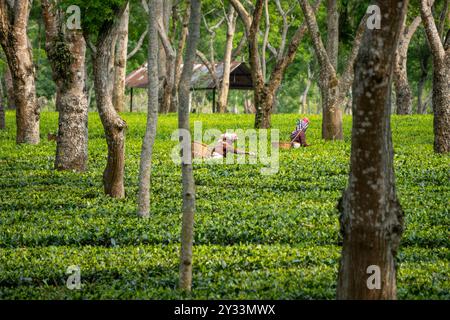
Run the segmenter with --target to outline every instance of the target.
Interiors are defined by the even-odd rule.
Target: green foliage
[[[103,129],[97,114],[89,114],[89,169],[85,174],[53,171],[55,144],[45,140],[38,146],[15,145],[14,113],[7,112],[7,131],[0,133],[0,299],[66,299],[185,298],[177,289],[179,242],[181,219],[181,171],[171,162],[170,153],[177,142],[169,140],[177,125],[177,115],[160,116],[153,166],[151,219],[143,220],[136,217],[137,179],[141,144],[145,128],[145,114],[123,114],[129,126],[126,144],[126,199],[113,200],[103,195],[101,177],[106,161],[106,146]],[[253,299],[334,299],[340,249],[338,214],[335,208],[348,179],[351,117],[344,118],[346,141],[331,143],[320,140],[321,125],[320,116],[311,116],[312,124],[307,136],[312,148],[280,152],[280,172],[274,176],[261,176],[259,165],[196,165],[197,207],[195,230],[193,299]],[[433,154],[432,116],[416,116],[412,117],[394,117],[392,121],[398,194],[406,216],[406,229],[398,256],[399,268],[398,290],[400,299],[450,299],[449,271],[450,241],[448,237],[450,185],[448,177],[449,157]],[[203,121],[203,127],[221,129],[253,128],[253,115],[192,115],[192,121]],[[67,266],[80,265],[83,287],[81,291],[71,291],[65,288]],[[280,129],[282,138],[287,139],[298,115],[274,115],[273,126]],[[42,113],[42,135],[57,131],[57,113]]]

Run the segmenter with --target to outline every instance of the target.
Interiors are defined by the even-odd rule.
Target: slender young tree
[[[168,11],[169,3],[164,3],[162,9],[158,14],[159,15],[158,19],[159,51],[160,56],[158,65],[159,81],[161,90],[159,96],[159,111],[163,113],[168,113],[171,109],[172,100],[176,98],[173,97],[173,92],[175,85],[175,75],[177,66],[175,61],[177,54],[173,46],[172,41],[169,36],[170,9]]]
[[[149,44],[148,49],[148,78],[149,82],[148,89],[148,110],[146,131],[142,147],[140,164],[139,183],[138,215],[146,218],[150,216],[150,185],[152,162],[154,140],[155,142],[158,115],[159,93],[159,85],[154,85],[159,82],[158,60],[159,50],[158,25],[158,17],[161,13],[163,6],[163,0],[149,0],[148,31]]]
[[[337,299],[396,299],[396,269],[395,258],[403,230],[403,212],[397,198],[393,162],[393,150],[390,120],[391,108],[391,91],[394,63],[402,21],[406,12],[408,1],[402,0],[380,0],[371,2],[380,8],[381,29],[366,29],[355,65],[355,80],[353,86],[353,123],[351,157],[349,184],[339,204],[341,229],[343,237],[343,246],[341,258],[337,291]]]
[[[323,122],[322,125],[322,137],[327,140],[343,140],[342,112],[341,107],[352,84],[354,73],[353,69],[355,60],[358,52],[366,25],[367,15],[363,18],[356,33],[352,51],[348,59],[346,68],[340,77],[337,72],[338,50],[339,36],[338,32],[339,18],[336,12],[337,8],[336,0],[328,0],[327,11],[328,38],[327,47],[323,44],[320,33],[315,14],[308,0],[299,0],[301,6],[304,13],[313,44],[320,67],[320,72],[319,87],[321,91],[322,99]]]
[[[173,76],[174,82],[172,88],[172,95],[170,105],[169,112],[177,112],[179,101],[178,97],[180,78],[181,80],[181,73],[182,69],[181,66],[183,62],[183,52],[185,48],[187,39],[189,22],[190,20],[190,14],[191,12],[189,6],[189,2],[186,2],[185,6],[186,6],[181,23],[182,23],[182,28],[180,36],[178,40],[178,44],[176,52],[175,64],[174,65],[174,78]]]
[[[433,103],[434,121],[434,133],[435,137],[434,144],[434,150],[438,153],[446,153],[450,152],[450,66],[450,30],[449,28],[443,41],[441,41],[440,34],[433,17],[429,0],[420,0],[420,10],[428,41],[433,59],[433,95],[432,99]]]
[[[236,27],[237,14],[231,4],[226,15],[225,16],[227,26],[227,30],[225,48],[224,58],[223,65],[223,78],[219,88],[219,92],[216,110],[220,113],[224,113],[227,112],[228,99],[229,93],[230,81],[231,65],[233,53],[233,43]]]
[[[86,43],[81,29],[70,29],[66,27],[65,14],[58,6],[58,1],[41,0],[42,9],[46,38],[46,49],[52,69],[52,75],[57,87],[56,98],[56,108],[59,113],[57,143],[55,165],[56,170],[70,170],[83,171],[87,170],[88,152],[88,108],[87,101],[85,65]]]
[[[32,2],[28,0],[18,0],[14,1],[0,0],[0,43],[6,56],[12,79],[14,90],[14,97],[16,109],[16,116],[17,132],[16,139],[17,143],[38,144],[40,141],[39,130],[40,112],[36,97],[35,76],[35,69],[33,61],[32,50],[27,34],[28,23],[30,8]]]
[[[182,214],[181,246],[180,259],[180,281],[179,285],[182,290],[190,291],[192,286],[192,253],[194,229],[195,197],[195,183],[193,173],[192,159],[186,155],[182,158],[187,160],[182,160],[182,190],[183,195]],[[181,76],[179,87],[179,106],[178,117],[180,133],[180,142],[183,137],[182,132],[190,132],[189,117],[189,106],[190,86],[196,54],[197,47],[200,37],[201,5],[201,0],[190,0],[190,11],[191,9],[188,36],[183,69]],[[190,153],[190,150],[183,150],[184,154],[186,152]],[[183,141],[185,145],[188,143]],[[188,144],[190,147],[190,140]]]

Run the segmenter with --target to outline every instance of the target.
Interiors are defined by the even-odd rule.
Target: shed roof
[[[231,63],[230,84],[230,89],[248,90],[253,89],[253,84],[249,67],[245,63],[234,61]],[[191,81],[191,90],[211,90],[216,88],[215,84],[207,67],[203,64],[195,64]],[[146,88],[148,85],[148,81],[147,64],[145,64],[140,67],[129,74],[126,78],[126,86],[129,88]],[[223,62],[215,64],[216,75],[221,82],[223,78],[224,65]]]

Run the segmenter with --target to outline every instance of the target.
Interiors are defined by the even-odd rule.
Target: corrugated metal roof
[[[231,64],[230,85],[230,89],[237,89],[248,90],[253,89],[253,85],[250,70],[245,63],[234,61]],[[191,90],[206,90],[215,88],[215,84],[207,67],[203,64],[195,64],[193,74],[191,81]],[[126,86],[130,88],[146,88],[148,84],[147,64],[145,64],[140,67],[129,74],[126,78]],[[222,82],[223,74],[223,61],[215,65],[217,78]]]

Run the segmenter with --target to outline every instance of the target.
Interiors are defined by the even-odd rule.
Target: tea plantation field
[[[177,125],[176,115],[160,116],[153,173],[152,217],[145,221],[136,217],[137,180],[141,141],[145,130],[146,114],[123,114],[128,124],[126,150],[126,200],[113,200],[103,195],[101,176],[106,162],[106,144],[98,115],[92,112],[89,121],[89,170],[85,174],[53,171],[55,142],[46,141],[47,133],[55,133],[57,129],[57,113],[43,113],[41,124],[42,143],[38,146],[15,145],[15,113],[7,112],[7,131],[0,131],[0,299],[172,299],[189,297],[177,290],[181,195],[180,170],[169,157],[175,144],[171,136]],[[320,140],[321,125],[319,116],[311,116],[312,123],[308,135],[311,148],[281,152],[279,174],[265,177],[260,174],[261,165],[196,165],[195,170],[198,197],[195,231],[193,290],[189,299],[334,299],[340,251],[338,214],[335,208],[342,191],[346,187],[350,149],[351,117],[345,118],[346,141],[333,143]],[[400,299],[450,299],[450,206],[449,157],[433,154],[432,116],[394,117],[392,125],[394,142],[398,194],[405,213],[406,228],[399,253],[398,295]],[[203,121],[203,128],[233,129],[253,127],[253,115],[192,115],[192,121]],[[293,128],[297,115],[275,115],[272,123],[285,140]],[[66,269],[72,265],[81,266],[82,290],[66,289]]]

